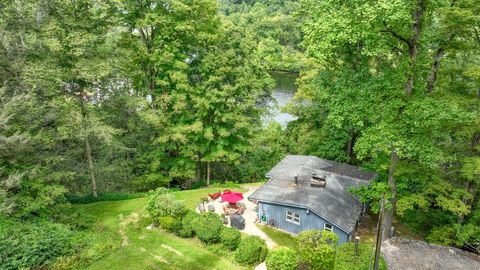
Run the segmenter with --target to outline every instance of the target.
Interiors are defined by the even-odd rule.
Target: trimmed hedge
[[[266,258],[266,265],[268,270],[296,270],[299,263],[299,257],[295,251],[287,247],[278,247],[271,251]]]
[[[48,222],[28,223],[12,221],[0,218],[0,269],[43,268],[52,264],[60,258],[69,256],[77,252],[82,245],[80,236],[70,230],[67,226]]]
[[[189,238],[195,236],[195,231],[194,220],[200,217],[201,217],[201,215],[193,211],[188,211],[183,217],[181,221],[181,228],[177,233],[178,236],[185,238]]]
[[[267,245],[266,245],[264,240],[257,236],[248,236],[243,238],[240,243],[234,255],[235,261],[243,265],[255,265],[260,263],[264,261],[267,255],[268,251]]]
[[[369,270],[370,262],[372,254],[373,246],[365,244],[359,244],[358,249],[358,255],[355,254],[355,245],[352,241],[347,243],[343,244],[337,248],[337,253],[335,263],[335,270]],[[383,270],[387,270],[386,262],[380,257],[380,262],[379,269]],[[371,264],[373,265],[373,261]]]
[[[220,241],[223,245],[224,246],[230,250],[236,250],[240,242],[241,238],[241,234],[239,230],[235,228],[224,227],[222,230],[220,237]]]
[[[336,247],[339,237],[335,233],[323,230],[308,230],[301,233],[297,236],[298,249],[301,263],[312,270],[329,270],[334,268]]]
[[[193,225],[195,229],[195,233],[198,238],[204,243],[209,244],[218,243],[220,240],[220,235],[224,227],[221,218],[217,214],[211,213],[206,213],[198,217],[193,220]]]

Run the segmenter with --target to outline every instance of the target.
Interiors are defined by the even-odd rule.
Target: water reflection
[[[280,108],[286,105],[293,97],[297,89],[295,82],[297,75],[289,73],[281,72],[271,72],[271,76],[275,81],[275,86],[272,93],[273,98],[276,100],[276,104],[272,102],[269,105],[270,107],[268,116],[264,118],[263,122],[266,124],[272,120],[280,123],[283,127],[287,125],[287,123],[296,119],[296,117],[290,114],[281,112]]]

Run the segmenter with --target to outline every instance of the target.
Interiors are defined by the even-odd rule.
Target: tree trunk
[[[413,21],[412,28],[413,34],[409,40],[400,37],[401,40],[407,42],[409,50],[408,49],[409,57],[409,67],[407,71],[407,79],[405,85],[405,96],[406,98],[410,97],[413,91],[414,76],[415,72],[418,51],[420,36],[422,31],[423,21],[423,17],[425,9],[425,5],[424,0],[417,0],[415,9],[412,14]],[[397,164],[399,159],[395,148],[392,148],[390,156],[390,163],[388,175],[388,185],[391,193],[390,206],[385,208],[383,218],[383,239],[389,239],[392,235],[392,225],[394,216],[396,211],[397,193],[396,183],[394,175],[396,170]],[[399,112],[399,118],[403,111],[402,107]],[[396,36],[400,36],[397,33]]]
[[[89,140],[88,135],[85,139],[86,156],[87,156],[89,172],[90,174],[92,189],[92,193],[94,197],[97,197],[97,190],[96,181],[95,177],[94,170],[91,153],[91,149]]]
[[[86,134],[85,137],[84,142],[85,146],[85,150],[88,163],[88,167],[91,181],[92,193],[94,197],[97,197],[97,189],[95,176],[94,169],[91,152],[91,148],[89,140],[89,134]],[[86,122],[88,115],[87,116],[87,111],[84,99],[84,95],[83,92],[80,98],[81,105],[82,121],[82,128],[86,128],[87,124]]]
[[[353,131],[349,131],[350,138],[347,143],[346,152],[347,156],[351,159],[353,154],[353,148],[355,137],[355,133]]]
[[[392,235],[392,229],[391,231],[394,216],[396,211],[397,193],[396,183],[394,176],[399,158],[395,149],[391,151],[390,163],[388,175],[388,185],[390,189],[391,194],[390,203],[390,207],[385,207],[384,212],[382,217],[383,229],[382,235],[384,240],[389,239]]]
[[[462,224],[464,222],[465,216],[464,214],[460,214],[457,219],[457,223],[460,224]],[[467,181],[464,184],[464,188],[466,192],[471,192],[471,187],[470,189],[471,183]],[[470,200],[466,199],[467,198],[462,198],[462,202],[466,205],[470,205]]]
[[[210,162],[208,161],[206,162],[207,172],[207,187],[211,186],[210,185]]]
[[[417,4],[415,9],[412,15],[414,21],[412,26],[413,36],[409,39],[408,43],[409,53],[409,68],[407,71],[407,78],[405,86],[405,91],[408,97],[411,94],[413,90],[414,76],[416,65],[418,50],[419,42],[423,24],[423,17],[425,9],[425,3],[421,0],[417,0]]]
[[[431,72],[429,77],[427,81],[427,84],[426,89],[427,93],[432,93],[438,76],[438,73],[440,65],[440,60],[443,58],[444,54],[444,49],[441,47],[439,47],[436,52],[434,57],[434,61],[431,68]]]

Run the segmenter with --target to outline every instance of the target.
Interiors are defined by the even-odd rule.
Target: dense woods
[[[74,210],[68,200],[85,196],[97,197],[110,192],[145,192],[160,187],[187,189],[219,182],[261,182],[265,173],[287,153],[311,155],[353,164],[379,173],[370,187],[352,191],[371,204],[372,211],[377,214],[381,195],[385,193],[388,201],[384,217],[384,238],[391,235],[392,224],[398,221],[426,240],[478,252],[480,244],[480,7],[475,0],[400,0],[392,1],[270,0],[248,1],[226,0],[30,0],[16,1],[0,0],[0,232],[4,241],[18,223],[29,228],[23,231],[45,230],[45,237],[62,237],[64,245],[41,261],[31,260],[27,266],[50,265],[57,257],[72,255],[76,232],[88,229],[81,214]],[[285,126],[261,121],[267,113],[274,81],[268,74],[272,71],[298,72],[298,90],[293,101],[284,110],[299,118]],[[7,270],[21,267],[12,263]]]

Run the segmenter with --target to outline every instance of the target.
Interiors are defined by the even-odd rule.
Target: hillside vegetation
[[[380,210],[381,196],[386,200],[382,222],[386,239],[392,235],[392,226],[430,242],[480,253],[480,5],[474,0],[357,1],[303,0],[24,0],[19,1],[0,1],[0,241],[0,269],[67,267],[76,262],[92,263],[122,242],[117,234],[119,223],[126,222],[126,234],[132,234],[131,243],[141,242],[143,221],[141,212],[132,224],[130,213],[140,211],[141,198],[122,203],[100,202],[138,197],[161,187],[174,191],[217,185],[234,187],[240,183],[263,181],[265,174],[287,154],[312,155],[357,166],[378,173],[369,186],[350,191],[371,206],[369,215],[376,216]],[[281,109],[294,119],[285,126],[264,120],[275,102],[271,94],[275,84],[270,74],[275,71],[294,72],[298,88],[292,101]],[[106,228],[104,234],[91,233],[103,229],[93,222],[87,206],[71,205],[93,201],[113,207],[95,215]],[[169,236],[149,234],[148,243],[175,241]],[[162,261],[150,256],[162,256],[171,261],[173,255],[164,250],[162,254],[149,254],[149,262]],[[179,268],[194,265],[194,259],[175,262]],[[178,249],[186,253],[190,241],[178,241]],[[222,265],[224,260],[212,258],[212,263]]]

